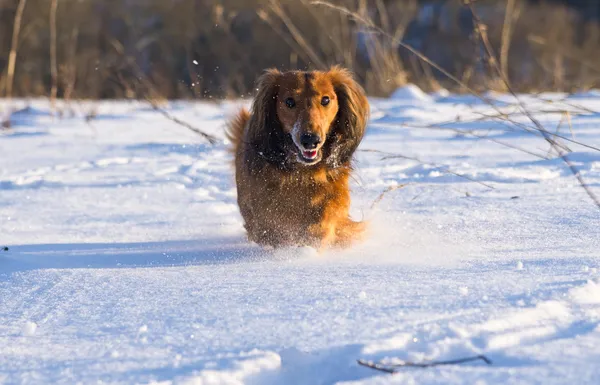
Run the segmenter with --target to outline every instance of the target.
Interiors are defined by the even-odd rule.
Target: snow
[[[33,322],[29,321],[27,321],[23,327],[22,332],[23,335],[26,336],[33,336],[35,333],[37,329],[37,324]]]
[[[532,127],[511,96],[487,93],[493,107],[471,96],[448,94],[428,95],[411,85],[388,99],[371,99],[372,113],[368,133],[357,154],[353,191],[352,216],[370,221],[368,239],[349,250],[319,254],[311,248],[264,250],[245,241],[241,218],[237,210],[231,160],[223,133],[224,119],[249,100],[215,103],[172,101],[165,108],[173,115],[223,139],[215,146],[205,144],[199,136],[166,119],[143,102],[107,101],[59,105],[63,115],[54,115],[44,100],[0,101],[1,117],[11,108],[17,109],[11,130],[0,131],[0,247],[0,285],[0,383],[39,384],[105,383],[132,384],[531,384],[599,384],[600,338],[600,214],[565,164]],[[570,96],[562,94],[522,95],[521,99],[549,131],[560,133],[572,151],[568,157],[594,192],[600,190],[600,99],[599,92],[591,92]],[[406,368],[393,376],[357,365],[356,359],[393,362],[456,359],[485,353],[493,365],[477,362],[423,369]],[[506,113],[519,127],[496,117]]]
[[[433,101],[433,98],[425,93],[418,87],[410,83],[409,85],[399,88],[393,92],[390,98],[395,99],[413,101],[429,102]]]
[[[518,261],[516,265],[516,269],[518,270],[522,270],[524,269],[524,265],[522,261]]]

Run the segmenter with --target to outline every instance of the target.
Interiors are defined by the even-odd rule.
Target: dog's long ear
[[[367,121],[369,116],[369,104],[365,93],[363,89],[354,79],[352,75],[348,70],[335,66],[330,69],[327,74],[329,75],[338,99],[339,111],[331,131],[332,146],[329,157],[327,161],[334,165],[340,165],[345,164],[350,161],[353,155],[364,135]]]
[[[270,69],[265,71],[257,81],[257,92],[252,105],[252,115],[247,132],[246,141],[256,147],[257,150],[261,151],[265,150],[269,143],[272,135],[278,130],[280,125],[276,111],[276,107],[278,88],[278,81],[281,73],[275,69]]]

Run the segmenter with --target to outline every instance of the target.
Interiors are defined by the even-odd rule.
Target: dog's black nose
[[[317,146],[321,141],[320,136],[319,136],[315,134],[307,133],[309,134],[306,133],[301,135],[300,140],[301,145],[306,149],[313,149],[317,147]]]

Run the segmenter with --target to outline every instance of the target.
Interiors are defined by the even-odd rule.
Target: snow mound
[[[227,367],[218,368],[218,362],[211,362],[207,364],[207,368],[213,366],[216,368],[209,368],[202,370],[196,375],[175,382],[183,385],[242,385],[246,384],[251,380],[255,383],[262,383],[254,377],[264,374],[265,371],[273,371],[281,367],[281,357],[275,352],[254,350],[250,352],[241,354],[241,357],[228,364]]]
[[[450,92],[446,89],[445,88],[441,88],[429,94],[434,98],[436,99],[438,98],[442,98],[450,96]]]
[[[32,336],[36,333],[38,325],[34,322],[30,321],[28,321],[23,325],[22,330],[22,334],[25,336]]]
[[[569,295],[574,302],[581,304],[596,304],[600,305],[600,284],[593,281],[589,281],[586,285],[579,287],[574,288],[569,291]]]
[[[396,100],[403,100],[425,102],[433,102],[433,98],[425,93],[420,88],[413,84],[410,84],[403,87],[396,89],[389,98]]]

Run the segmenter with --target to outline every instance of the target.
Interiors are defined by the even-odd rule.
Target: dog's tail
[[[238,153],[241,144],[243,140],[245,128],[250,118],[250,112],[243,107],[233,118],[228,121],[227,125],[226,136],[230,140],[232,145],[231,150],[234,154]]]

